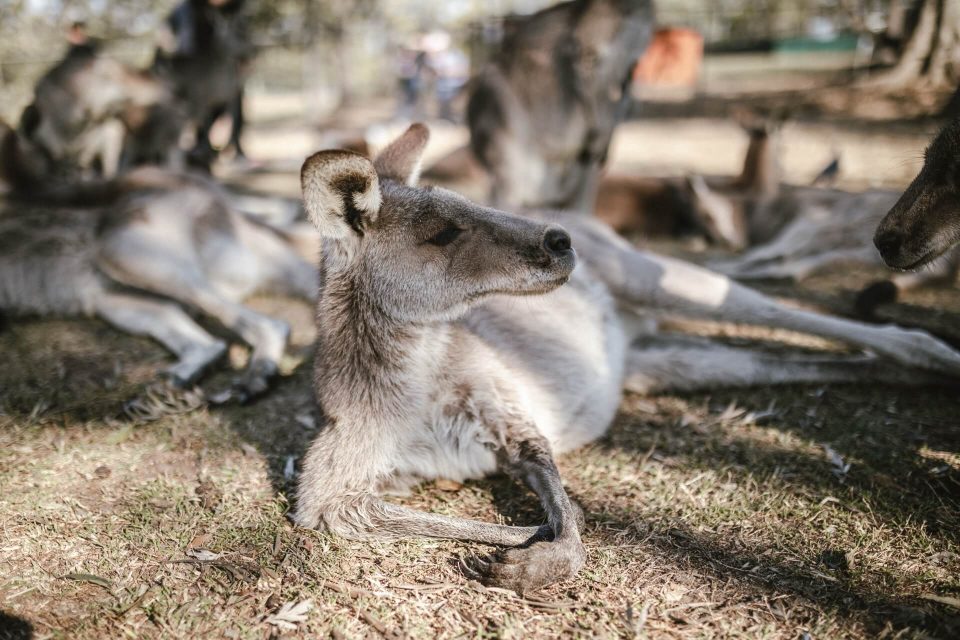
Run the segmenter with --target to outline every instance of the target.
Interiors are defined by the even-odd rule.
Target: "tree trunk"
[[[868,82],[872,85],[895,86],[903,86],[917,81],[923,74],[926,64],[930,57],[937,31],[941,3],[937,0],[925,0],[920,15],[918,22],[897,63],[893,68],[878,75]]]
[[[937,39],[931,54],[927,73],[927,77],[930,83],[935,86],[955,85],[960,77],[960,0],[943,0],[940,19],[940,26]]]
[[[960,78],[960,0],[925,0],[915,29],[906,44],[899,60],[894,67],[870,80],[868,84],[876,86],[897,87],[919,84],[932,88],[955,86]]]

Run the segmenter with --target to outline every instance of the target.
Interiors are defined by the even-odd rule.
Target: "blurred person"
[[[464,53],[460,49],[451,47],[435,53],[430,59],[435,76],[435,95],[438,107],[438,117],[455,122],[453,110],[453,102],[465,86],[469,78],[469,61]]]
[[[424,87],[427,83],[427,75],[430,71],[427,64],[427,56],[425,51],[416,47],[401,47],[397,57],[397,72],[401,93],[401,103],[399,109],[399,113],[402,118],[417,119],[420,113],[421,99]]]

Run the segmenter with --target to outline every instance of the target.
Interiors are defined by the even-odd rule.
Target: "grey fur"
[[[631,71],[652,37],[653,11],[650,0],[575,0],[550,7],[533,15],[511,22],[500,53],[473,81],[467,111],[473,152],[493,177],[491,201],[495,206],[548,206],[589,212],[592,208],[599,171],[605,161],[614,126],[625,116],[630,103],[629,86]]]
[[[268,289],[312,298],[315,293],[316,268],[295,254],[289,236],[232,210],[224,193],[206,178],[147,167],[133,171],[110,183],[108,200],[95,207],[73,207],[15,201],[7,203],[0,214],[0,310],[14,314],[64,314],[96,316],[127,332],[153,337],[176,355],[177,361],[165,371],[177,384],[191,384],[224,353],[225,344],[202,329],[183,309],[194,309],[213,317],[253,347],[250,366],[237,384],[237,392],[245,399],[265,391],[285,349],[289,330],[284,322],[255,312],[239,303],[255,290]]]

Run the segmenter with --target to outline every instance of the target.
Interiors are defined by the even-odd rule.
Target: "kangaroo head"
[[[325,293],[348,285],[353,295],[361,295],[382,314],[403,322],[428,322],[455,317],[473,303],[491,294],[535,294],[548,292],[567,281],[576,263],[569,235],[563,229],[474,204],[458,194],[439,188],[415,186],[421,158],[428,139],[428,129],[416,123],[372,161],[355,153],[340,150],[322,151],[307,158],[301,170],[301,180],[306,211],[324,238]]]
[[[908,270],[918,268],[932,261],[960,241],[960,120],[955,120],[940,132],[926,150],[924,166],[898,201],[881,222],[874,237],[874,242],[886,264],[892,268]]]
[[[692,203],[693,215],[696,223],[711,242],[722,244],[739,251],[746,247],[748,242],[748,228],[743,203],[715,192],[711,190],[701,175],[691,175],[686,178],[687,191]]]

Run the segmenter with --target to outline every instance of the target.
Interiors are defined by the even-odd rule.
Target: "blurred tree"
[[[933,87],[956,86],[960,78],[960,0],[924,0],[917,24],[905,45],[898,61],[891,69],[873,79],[870,83],[888,86],[901,86],[920,83]]]

